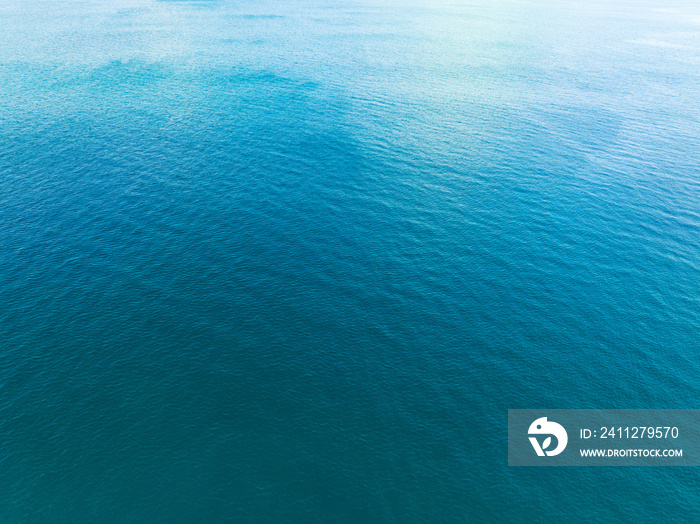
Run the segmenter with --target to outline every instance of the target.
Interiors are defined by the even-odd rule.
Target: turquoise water
[[[519,408],[700,408],[700,6],[682,1],[542,2],[524,1],[418,2],[337,0],[34,2],[5,0],[0,12],[0,522],[647,522],[697,519],[699,473],[693,468],[507,468],[507,410]]]

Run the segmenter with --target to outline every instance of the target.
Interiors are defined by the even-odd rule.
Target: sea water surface
[[[0,6],[0,522],[640,522],[693,520],[700,506],[700,472],[692,468],[507,468],[506,444],[508,408],[700,408],[700,6],[681,0],[546,1],[246,0],[4,0]]]

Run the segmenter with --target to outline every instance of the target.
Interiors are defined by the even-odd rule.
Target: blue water
[[[15,522],[677,522],[698,519],[700,473],[694,468],[507,468],[506,443],[508,408],[700,408],[700,5],[679,0],[410,2],[394,0],[179,0],[42,1],[4,0],[0,10],[0,522]]]

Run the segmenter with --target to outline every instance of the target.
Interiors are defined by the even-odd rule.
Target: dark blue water
[[[341,0],[33,2],[6,0],[0,7],[0,516],[1,522],[647,522],[696,520],[700,474],[693,468],[507,468],[507,408],[700,408],[700,8],[693,2],[651,0],[600,2],[471,1],[435,3]]]

